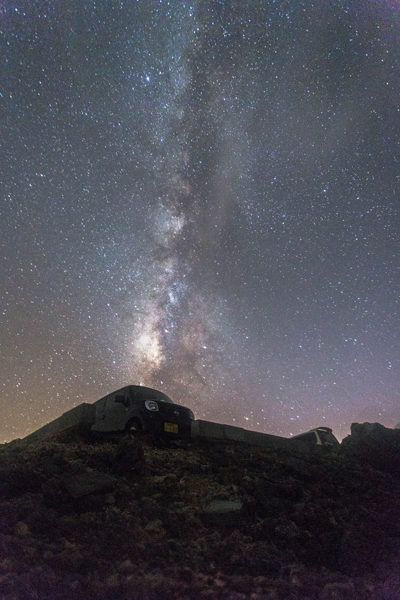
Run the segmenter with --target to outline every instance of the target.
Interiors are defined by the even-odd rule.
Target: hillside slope
[[[4,600],[196,600],[200,599],[257,600],[397,600],[400,596],[400,504],[400,467],[397,440],[383,444],[379,436],[363,438],[355,431],[338,453],[253,448],[239,443],[188,442],[172,448],[158,447],[148,440],[93,443],[76,434],[30,443],[17,441],[0,447],[0,597]]]

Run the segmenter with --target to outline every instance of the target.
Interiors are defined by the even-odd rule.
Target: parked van
[[[131,385],[120,389],[100,399],[94,403],[95,411],[95,421],[91,428],[93,432],[106,433],[125,431],[134,436],[140,433],[151,433],[158,436],[175,437],[191,437],[191,423],[194,419],[193,413],[189,408],[176,404],[165,394],[157,390],[141,386]]]

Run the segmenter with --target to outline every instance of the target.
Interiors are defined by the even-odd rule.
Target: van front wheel
[[[130,439],[137,439],[143,432],[143,427],[139,419],[133,419],[127,423],[126,430],[127,434]]]

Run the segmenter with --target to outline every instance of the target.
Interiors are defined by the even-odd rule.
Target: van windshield
[[[319,437],[323,445],[328,444],[332,445],[337,443],[337,441],[333,435],[330,432],[318,429],[318,433]]]
[[[143,392],[142,393],[134,392],[131,397],[135,400],[151,400],[168,403],[173,403],[171,399],[167,396],[163,394],[154,394],[156,393],[151,394]]]

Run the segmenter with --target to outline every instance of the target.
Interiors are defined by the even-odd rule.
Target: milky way
[[[1,441],[24,435],[82,401],[91,402],[114,389],[130,383],[153,386],[192,408],[197,417],[289,436],[318,425],[331,425],[339,438],[347,434],[351,421],[378,421],[392,427],[400,420],[399,389],[399,208],[398,129],[400,12],[398,2],[222,0],[52,1],[4,0],[0,7],[3,60],[0,85],[2,206],[1,211],[2,284],[1,371]]]

